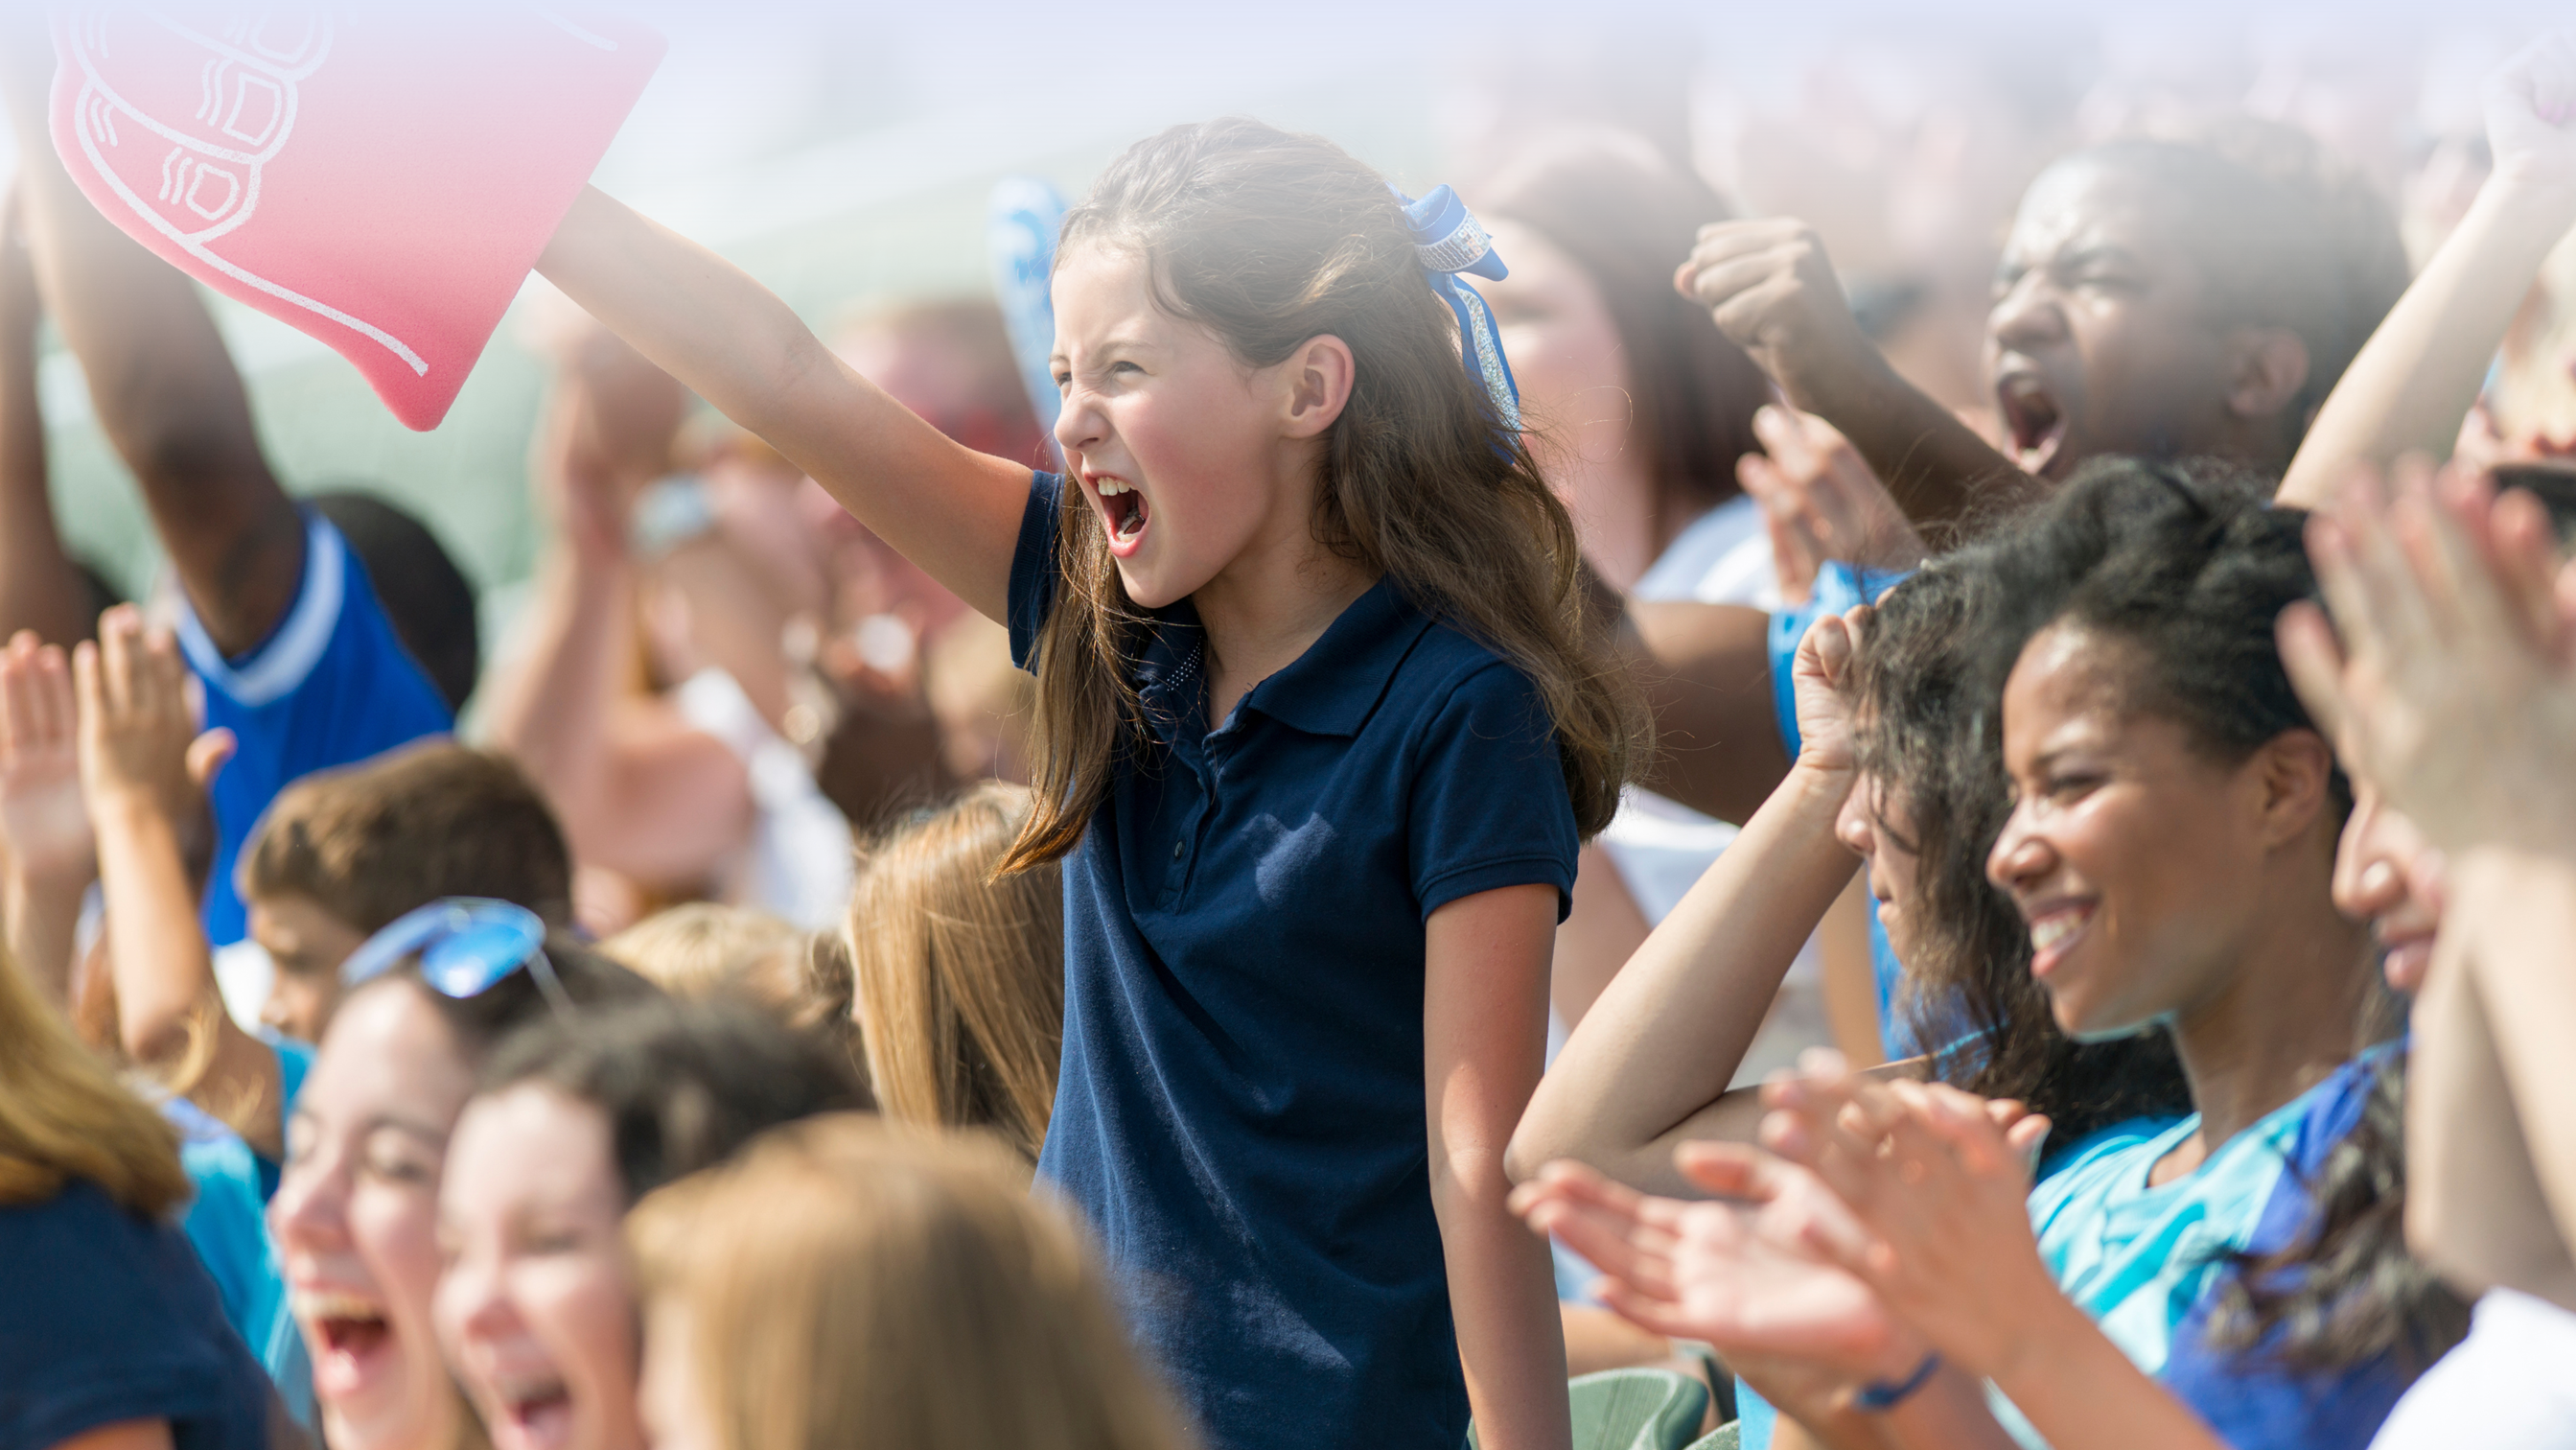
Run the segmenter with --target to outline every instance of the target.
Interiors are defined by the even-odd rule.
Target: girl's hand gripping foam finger
[[[2440,487],[2420,468],[2408,477],[2393,504],[2367,476],[2349,485],[2333,511],[2310,524],[2310,548],[2334,628],[2314,605],[2293,606],[2281,620],[2281,647],[2294,682],[2349,769],[2369,779],[2446,854],[2492,843],[2576,853],[2576,669],[2568,662],[2562,618],[2548,602],[2532,597],[2549,570],[2534,554],[2547,549],[2529,525],[2498,531],[2499,507],[2481,483],[2460,478]]]
[[[2576,204],[2576,30],[2563,29],[2540,37],[2508,60],[2489,81],[2485,99],[2485,118],[2496,180],[2507,185],[2540,187],[2559,193],[2563,200]]]

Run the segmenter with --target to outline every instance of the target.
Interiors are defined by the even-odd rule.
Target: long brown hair
[[[71,1178],[92,1182],[129,1213],[156,1219],[186,1201],[194,1190],[180,1163],[176,1131],[151,1107],[117,1081],[109,1066],[82,1046],[66,1023],[38,997],[15,963],[0,952],[0,1206],[49,1201]]]
[[[1002,877],[993,870],[1029,815],[1031,795],[1023,788],[988,782],[914,821],[898,826],[863,851],[850,908],[849,931],[860,1037],[880,1109],[892,1118],[930,1127],[988,1127],[1033,1164],[1046,1133],[1055,1091],[1063,1018],[1063,905],[1059,871],[1051,861]]]
[[[826,1450],[867,1442],[935,1450],[1183,1450],[1176,1417],[1132,1353],[1100,1271],[1071,1215],[1029,1189],[1012,1156],[990,1142],[933,1136],[870,1118],[834,1114],[772,1130],[727,1164],[652,1194],[627,1220],[651,1319],[667,1326],[669,1308],[685,1313],[690,1351],[678,1371],[693,1376],[720,1450]]]
[[[1499,427],[1490,401],[1462,370],[1454,318],[1429,288],[1401,207],[1382,177],[1325,140],[1235,118],[1174,127],[1135,145],[1114,162],[1063,224],[1058,260],[1084,246],[1128,249],[1146,260],[1157,306],[1207,328],[1249,367],[1271,367],[1317,336],[1339,337],[1355,358],[1352,396],[1325,437],[1311,532],[1326,549],[1393,580],[1415,606],[1502,654],[1534,684],[1549,712],[1578,829],[1587,838],[1609,823],[1625,780],[1645,755],[1652,728],[1637,692],[1588,620],[1573,523],[1518,439]],[[1149,620],[1126,596],[1096,513],[1070,488],[1061,507],[1055,605],[1038,632],[1034,807],[1000,868],[1015,871],[1070,851],[1107,793],[1119,756],[1146,739],[1131,671]]]
[[[1690,253],[1701,225],[1733,219],[1734,211],[1700,178],[1675,165],[1639,136],[1601,127],[1581,127],[1521,152],[1474,196],[1479,215],[1513,220],[1542,234],[1590,278],[1617,333],[1627,362],[1631,439],[1655,485],[1654,538],[1658,551],[1698,514],[1739,495],[1737,460],[1761,447],[1753,429],[1753,414],[1770,399],[1771,381],[1754,360],[1713,325],[1705,309],[1680,295],[1671,284],[1676,262]]]

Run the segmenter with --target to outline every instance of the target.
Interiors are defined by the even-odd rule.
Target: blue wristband
[[[1927,1355],[1917,1368],[1902,1382],[1877,1381],[1863,1387],[1855,1396],[1855,1407],[1865,1412],[1880,1413],[1890,1410],[1917,1392],[1931,1379],[1941,1366],[1940,1356],[1935,1352]]]

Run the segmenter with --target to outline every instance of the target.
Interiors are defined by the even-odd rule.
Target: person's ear
[[[2297,334],[2286,328],[2265,327],[2241,329],[2230,339],[2227,400],[2231,412],[2241,419],[2257,420],[2277,417],[2293,406],[2310,375],[2311,361],[2307,346]]]
[[[2266,846],[2280,846],[2305,834],[2330,804],[2336,760],[2324,738],[2313,730],[2295,729],[2286,731],[2261,747],[2251,765],[2258,790],[2262,837]]]
[[[1318,437],[1332,426],[1350,399],[1356,365],[1350,347],[1339,337],[1328,334],[1309,339],[1279,367],[1284,387],[1284,434],[1290,439]]]

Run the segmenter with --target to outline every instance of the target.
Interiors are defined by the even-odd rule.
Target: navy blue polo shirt
[[[1579,841],[1548,714],[1530,682],[1494,651],[1427,617],[1384,579],[1353,603],[1297,661],[1255,685],[1220,729],[1208,729],[1203,636],[1187,601],[1162,609],[1135,672],[1151,736],[1120,759],[1108,796],[1065,864],[1065,1024],[1058,1094],[1038,1170],[1087,1214],[1119,1283],[1133,1331],[1215,1449],[1459,1446],[1468,1418],[1429,1186],[1423,1061],[1424,919],[1442,904],[1480,891],[1540,882],[1570,893]],[[1025,667],[1055,594],[1061,479],[1041,473],[1032,488],[1009,584],[1013,655]]]

